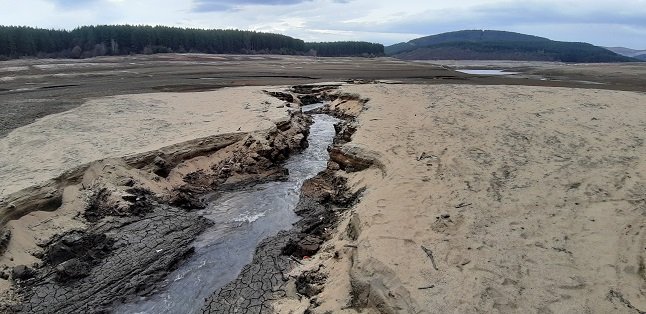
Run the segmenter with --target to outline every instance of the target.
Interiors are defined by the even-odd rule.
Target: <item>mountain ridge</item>
[[[603,47],[618,54],[630,57],[637,57],[641,55],[646,55],[646,49],[635,49],[623,47]]]
[[[488,30],[462,30],[417,38],[410,41],[385,47],[385,54],[398,58],[409,60],[431,60],[446,59],[463,60],[467,59],[484,60],[555,61],[579,63],[586,62],[592,63],[597,62],[630,62],[638,60],[615,53],[605,48],[581,42],[568,42],[554,41],[547,38],[506,31]]]

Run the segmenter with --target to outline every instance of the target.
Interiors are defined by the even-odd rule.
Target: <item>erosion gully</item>
[[[309,147],[302,152],[291,157],[284,166],[289,170],[288,180],[260,184],[222,194],[207,196],[208,206],[199,213],[213,222],[213,226],[204,232],[194,243],[195,253],[180,265],[164,282],[166,288],[159,293],[116,308],[116,313],[199,313],[204,306],[206,298],[236,278],[245,265],[250,263],[257,247],[262,240],[275,235],[282,230],[288,230],[300,218],[293,212],[299,200],[300,191],[304,181],[325,170],[329,157],[327,149],[332,143],[335,136],[334,124],[340,120],[328,115],[313,114],[314,123],[311,127],[308,139]],[[319,108],[324,104],[315,104],[302,107],[304,112]]]

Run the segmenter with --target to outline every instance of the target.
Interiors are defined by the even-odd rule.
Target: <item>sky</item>
[[[580,41],[602,46],[622,46],[637,49],[646,49],[646,0],[529,0],[521,1],[499,0],[388,0],[202,0],[0,0],[0,25],[22,25],[61,29],[72,29],[78,26],[102,24],[137,24],[208,28],[232,28],[280,33],[309,41],[361,40],[382,43],[387,45],[410,40],[423,36],[464,29],[485,29],[514,31],[564,41]]]

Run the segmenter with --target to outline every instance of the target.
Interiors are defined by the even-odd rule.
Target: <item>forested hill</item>
[[[79,27],[71,31],[63,30],[52,30],[26,27],[0,26],[0,58],[16,58],[28,56],[47,58],[83,58],[107,55],[145,54],[175,52],[182,53],[186,52],[248,54],[289,54],[300,55],[305,54],[323,56],[379,56],[384,54],[384,46],[379,44],[359,42],[306,43],[302,40],[283,35],[277,34],[238,30],[211,30],[156,26],[109,25]]]
[[[390,46],[385,48],[386,54],[402,59],[415,60],[439,60],[443,59],[456,60],[518,60],[541,61],[581,62],[622,62],[637,61],[632,58],[619,55],[607,49],[586,43],[554,41],[546,38],[510,32],[486,30],[466,30],[435,35],[420,38]]]

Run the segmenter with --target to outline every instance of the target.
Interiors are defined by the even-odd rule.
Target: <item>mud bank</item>
[[[106,159],[76,168],[47,183],[12,195],[25,195],[13,199],[3,216],[3,224],[12,219],[12,229],[3,226],[3,267],[0,274],[4,281],[11,280],[13,288],[5,289],[1,310],[7,312],[42,313],[79,313],[110,312],[115,304],[153,293],[159,287],[158,283],[194,250],[190,244],[211,223],[193,211],[203,207],[202,196],[217,190],[230,189],[243,185],[285,178],[286,173],[281,165],[290,155],[306,147],[311,118],[295,110],[288,119],[277,121],[272,129],[247,133],[226,134],[194,140],[153,151],[120,158]],[[50,210],[57,215],[39,221],[41,210]],[[48,224],[51,228],[37,229],[40,224]]]

